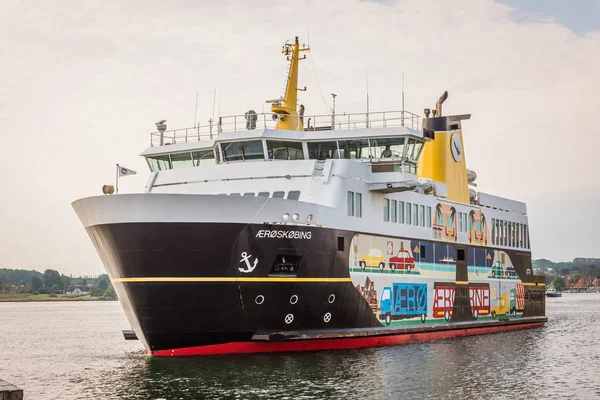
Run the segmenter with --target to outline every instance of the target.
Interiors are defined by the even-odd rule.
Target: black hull
[[[221,344],[255,342],[273,333],[272,339],[285,339],[287,332],[344,332],[368,329],[382,330],[382,322],[351,280],[349,260],[354,232],[312,226],[199,223],[120,223],[90,226],[87,230],[110,275],[129,320],[137,335],[152,353]],[[544,290],[529,278],[526,271],[531,267],[529,254],[506,251],[510,256],[517,272],[524,283],[529,279],[529,284],[525,289],[525,310],[522,317],[544,317]],[[451,323],[475,322],[471,310],[468,287],[457,285]],[[467,280],[466,264],[457,267],[456,282]],[[293,264],[295,271],[277,271],[284,257],[287,265]]]
[[[95,226],[88,228],[88,232],[98,249],[130,319],[134,318],[149,349],[160,350],[250,340],[257,332],[364,328],[381,326],[371,309],[351,282],[348,267],[348,251],[353,233],[310,227],[287,227],[235,224],[153,223],[128,223]],[[299,261],[297,273],[292,275],[272,273],[278,256],[293,256]],[[279,231],[310,233],[310,239],[260,237],[265,232]],[[242,252],[259,259],[256,269],[249,273],[243,273],[238,268],[247,266],[240,259]],[[144,282],[144,278],[159,278],[151,282]],[[249,278],[257,281],[232,281]],[[131,282],[127,278],[139,280]]]

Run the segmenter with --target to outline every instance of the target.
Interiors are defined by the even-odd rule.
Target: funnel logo
[[[451,138],[451,151],[454,159],[457,163],[461,161],[462,157],[463,147],[462,149],[462,144],[460,138],[458,134],[454,133]]]

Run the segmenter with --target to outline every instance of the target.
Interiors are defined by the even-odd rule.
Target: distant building
[[[89,294],[89,287],[85,286],[77,286],[71,291],[66,293],[69,294]]]

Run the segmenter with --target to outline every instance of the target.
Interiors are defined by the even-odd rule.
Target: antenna
[[[194,125],[193,125],[195,128],[197,121],[197,114],[198,98],[198,90],[196,93],[196,101],[195,110]]]
[[[215,107],[216,97],[216,89],[214,89],[213,100],[212,117],[211,119],[214,120]]]
[[[369,97],[368,78],[368,74],[366,74],[366,105],[367,109],[366,114],[366,127],[369,128]]]
[[[405,95],[404,86],[405,88],[404,81],[404,71],[402,71],[402,103],[401,122],[401,126],[404,126],[404,122],[405,104]]]
[[[331,125],[331,129],[334,130],[335,128],[335,100],[338,94],[332,93],[331,94],[333,101],[333,107],[331,110],[332,113],[331,118],[332,120]]]

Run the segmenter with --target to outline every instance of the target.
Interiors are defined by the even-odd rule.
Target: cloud
[[[101,264],[69,203],[77,198],[99,194],[102,184],[113,182],[116,162],[140,172],[121,181],[122,192],[142,190],[145,180],[146,161],[137,156],[148,144],[155,120],[166,118],[170,128],[193,125],[195,97],[199,90],[199,120],[205,123],[211,116],[215,88],[222,115],[240,114],[251,108],[260,111],[266,99],[277,97],[283,90],[286,62],[279,52],[281,44],[297,35],[305,42],[309,28],[311,51],[301,71],[301,84],[310,90],[300,95],[307,114],[328,112],[331,91],[337,93],[336,110],[354,112],[365,110],[365,73],[369,75],[371,110],[400,109],[401,70],[406,72],[406,107],[420,114],[424,107],[431,107],[444,89],[451,91],[444,112],[474,114],[465,125],[465,150],[469,168],[476,170],[481,191],[528,201],[531,214],[543,215],[531,228],[535,255],[562,259],[578,255],[569,250],[578,238],[564,235],[564,250],[545,244],[556,218],[566,218],[566,229],[578,229],[562,212],[571,209],[566,196],[559,211],[542,209],[545,199],[586,189],[594,199],[600,192],[600,178],[593,167],[600,136],[594,122],[600,85],[596,67],[600,61],[600,33],[580,37],[558,24],[511,20],[509,8],[489,0],[459,0],[451,2],[400,0],[385,5],[354,0],[306,1],[294,5],[278,2],[237,2],[224,0],[217,4],[206,2],[94,2],[9,3],[0,10],[0,63],[4,68],[0,80],[0,129],[4,150],[0,159],[3,182],[0,266],[44,269],[52,266],[69,273],[102,272]],[[590,223],[585,235],[598,234]],[[307,75],[319,81],[323,94]]]

